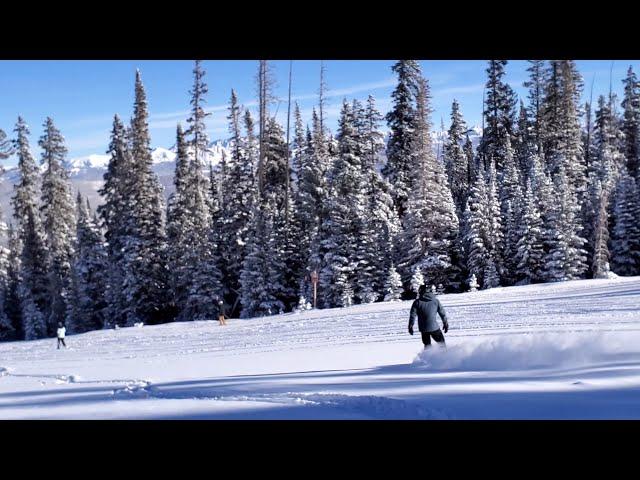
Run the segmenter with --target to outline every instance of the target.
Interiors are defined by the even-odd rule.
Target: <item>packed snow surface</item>
[[[192,322],[93,332],[67,336],[68,349],[56,350],[56,339],[0,344],[0,418],[123,419],[617,419],[640,418],[640,277],[616,278],[495,289],[440,297],[448,313],[451,328],[446,337],[447,347],[423,351],[419,335],[408,336],[407,323],[411,302],[382,303],[245,320],[229,320],[228,326],[219,326],[217,321]]]

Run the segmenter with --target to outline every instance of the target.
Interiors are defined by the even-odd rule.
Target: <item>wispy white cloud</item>
[[[111,125],[114,115],[97,115],[88,117],[78,118],[64,122],[63,128],[83,128],[99,126],[105,125]]]
[[[458,86],[441,88],[435,89],[432,90],[432,95],[449,95],[462,94],[477,93],[481,92],[484,88],[484,83],[477,83],[475,84]]]
[[[394,77],[388,77],[390,78],[375,82],[370,82],[337,89],[327,88],[326,97],[329,98],[342,97],[364,92],[370,92],[384,88],[388,88],[394,86],[397,81]],[[303,100],[318,99],[318,92],[314,93],[302,94],[292,96],[292,100],[297,101]]]
[[[162,119],[156,119],[154,116],[150,117],[149,126],[152,129],[175,129],[179,121],[184,126],[186,126],[186,122],[189,112],[182,116],[166,117]],[[207,118],[206,123],[208,128],[212,128],[221,127],[227,125],[226,115],[214,115]]]
[[[337,89],[328,89],[326,96],[327,99],[352,95],[364,92],[370,92],[395,85],[395,78],[388,78],[380,81],[359,84]],[[182,110],[173,112],[151,113],[149,120],[150,128],[158,129],[169,128],[175,128],[178,121],[185,121],[190,114],[190,110]],[[304,94],[292,95],[292,101],[314,100],[318,98],[317,92]],[[225,112],[228,108],[228,104],[206,107],[205,111],[209,113]],[[258,105],[258,101],[253,100],[243,103],[243,107],[252,109]],[[281,98],[272,108],[279,109],[278,103],[282,104],[283,100]],[[219,119],[224,117],[214,115],[213,119]],[[215,125],[210,130],[216,129]]]
[[[171,119],[184,118],[188,117],[191,112],[190,110],[181,110],[181,111],[158,113],[152,113],[150,116],[150,120],[156,120]],[[208,113],[213,113],[223,111],[228,108],[228,104],[223,105],[219,105],[207,107],[206,106],[204,110]]]

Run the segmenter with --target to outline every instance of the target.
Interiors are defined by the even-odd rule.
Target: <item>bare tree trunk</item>
[[[607,227],[607,211],[606,206],[609,200],[609,186],[603,185],[602,193],[599,201],[598,212],[596,222],[596,226],[594,246],[594,255],[592,268],[594,278],[606,278],[609,271],[608,264],[608,257],[607,244],[605,234]]]
[[[288,96],[287,119],[286,143],[287,149],[286,176],[286,185],[285,208],[285,220],[288,224],[289,208],[289,200],[290,178],[290,122],[291,100],[292,74],[292,61],[290,61],[289,75]]]
[[[324,137],[324,117],[325,95],[326,88],[325,77],[325,70],[324,63],[325,62],[321,61],[320,78],[319,101],[319,112],[320,128],[320,132]]]
[[[261,196],[263,191],[264,173],[265,142],[266,118],[266,106],[267,101],[266,96],[266,69],[267,67],[266,60],[259,60],[259,72],[258,76],[259,88],[259,155],[257,172],[258,180],[258,191]]]
[[[591,112],[593,97],[593,87],[595,78],[595,74],[592,80],[590,92],[590,99],[585,112],[586,116],[586,125],[587,135],[585,149],[585,165],[588,173],[590,166],[590,151],[592,128],[592,117]]]
[[[482,105],[481,113],[482,117],[482,137],[480,146],[479,150],[480,154],[478,163],[482,163],[482,167],[486,172],[486,163],[484,143],[483,139],[485,135],[485,103],[486,85],[484,88],[483,86]]]

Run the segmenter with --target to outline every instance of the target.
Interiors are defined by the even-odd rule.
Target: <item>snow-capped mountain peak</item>
[[[167,162],[171,162],[175,161],[176,156],[175,152],[169,149],[158,147],[152,151],[153,164],[157,164]]]
[[[106,169],[109,161],[110,157],[109,155],[92,154],[90,155],[76,158],[68,161],[68,167],[70,174],[74,175],[75,174],[82,170],[91,169]]]

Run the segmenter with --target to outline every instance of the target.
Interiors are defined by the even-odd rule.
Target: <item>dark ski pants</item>
[[[442,332],[439,328],[438,330],[430,332],[421,332],[422,340],[425,347],[426,348],[431,346],[431,337],[435,342],[440,343],[442,347],[446,347],[445,339]]]
[[[57,348],[59,349],[61,343],[66,349],[66,346],[64,338],[58,338]]]

